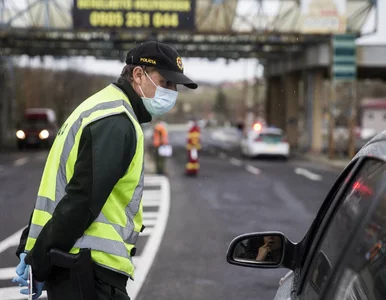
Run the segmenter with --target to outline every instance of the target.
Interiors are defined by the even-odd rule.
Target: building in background
[[[371,131],[375,134],[386,130],[386,98],[368,98],[364,99],[361,105],[361,124],[362,130]]]

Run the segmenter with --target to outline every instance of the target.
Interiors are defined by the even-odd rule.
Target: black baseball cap
[[[128,52],[126,59],[126,64],[155,67],[160,74],[169,81],[178,84],[182,84],[191,89],[195,89],[199,86],[185,75],[183,73],[184,68],[183,67],[182,60],[178,52],[170,46],[157,41],[148,41],[143,43],[142,43]]]

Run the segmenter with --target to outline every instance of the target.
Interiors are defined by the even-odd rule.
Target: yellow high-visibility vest
[[[116,184],[97,218],[76,242],[69,253],[78,253],[80,248],[91,248],[91,255],[94,263],[107,268],[134,278],[134,267],[131,256],[131,252],[142,228],[142,199],[144,180],[143,158],[144,154],[144,141],[142,129],[136,117],[126,94],[117,87],[111,84],[81,103],[69,117],[59,131],[47,159],[46,165],[43,173],[25,250],[30,251],[33,247],[38,236],[43,227],[51,218],[56,207],[65,194],[65,187],[73,176],[75,163],[77,158],[80,139],[84,128],[90,123],[109,116],[125,113],[135,126],[137,140],[136,151],[131,163],[125,174]]]

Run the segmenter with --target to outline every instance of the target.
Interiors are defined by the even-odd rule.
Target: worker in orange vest
[[[186,174],[189,175],[197,175],[200,167],[198,157],[198,152],[201,148],[200,135],[200,128],[197,123],[198,122],[194,122],[193,126],[189,129],[187,143],[187,157],[188,161],[186,165]]]
[[[156,169],[156,173],[159,174],[166,174],[166,169],[165,171],[166,163],[166,157],[161,155],[160,154],[159,150],[160,146],[164,145],[168,145],[168,133],[164,122],[161,121],[157,123],[156,124],[153,131],[153,146],[155,157]]]

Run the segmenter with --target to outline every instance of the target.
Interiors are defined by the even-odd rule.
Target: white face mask
[[[159,116],[164,114],[171,110],[174,106],[176,102],[178,96],[178,92],[158,86],[157,86],[146,72],[145,73],[150,80],[156,88],[155,94],[153,98],[147,98],[144,94],[140,85],[139,87],[143,95],[142,99],[144,105],[149,113],[153,116]]]

